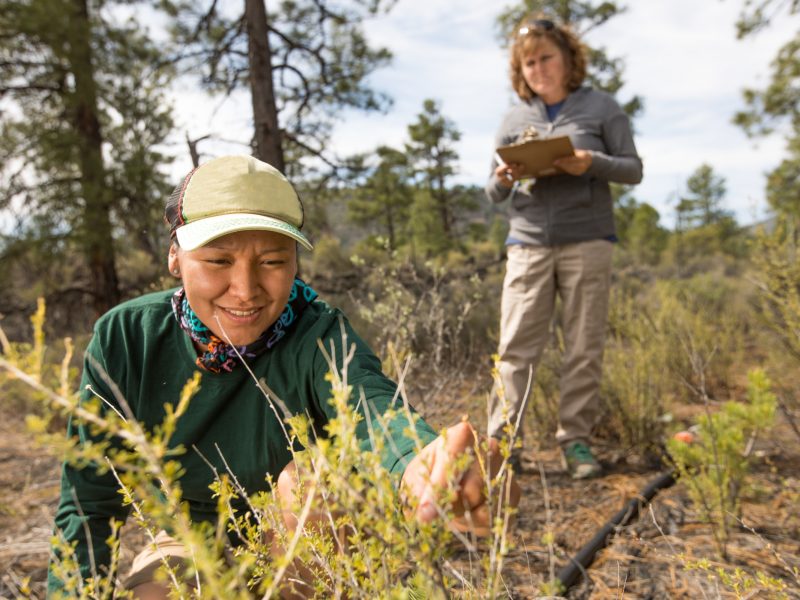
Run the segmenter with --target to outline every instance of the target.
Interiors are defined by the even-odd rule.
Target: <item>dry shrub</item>
[[[609,318],[609,332],[604,359],[604,376],[601,395],[607,414],[603,420],[603,430],[607,436],[614,438],[627,450],[646,455],[659,451],[659,445],[663,435],[669,396],[672,392],[673,382],[664,367],[667,359],[667,349],[648,309],[633,297],[617,293],[612,296]]]
[[[758,301],[759,317],[771,335],[765,341],[771,349],[769,358],[776,371],[783,373],[778,388],[782,390],[782,400],[789,408],[797,409],[800,405],[794,393],[800,380],[797,367],[800,362],[800,255],[798,248],[796,226],[783,219],[771,235],[760,233],[755,242],[754,262],[756,267],[753,278],[758,290]]]
[[[351,299],[357,308],[357,317],[364,326],[360,328],[387,368],[393,356],[403,361],[413,357],[413,363],[430,375],[447,378],[485,360],[495,350],[487,341],[487,332],[495,326],[494,310],[481,310],[486,289],[478,276],[465,271],[451,273],[429,262],[420,267],[409,261],[372,264],[359,290],[352,293]],[[360,259],[354,259],[362,266]]]
[[[655,288],[654,300],[656,307],[653,320],[666,351],[666,364],[677,381],[676,396],[683,400],[696,400],[705,397],[722,399],[728,396],[731,383],[735,378],[734,368],[740,367],[745,346],[745,339],[752,320],[752,313],[744,300],[748,292],[745,285],[723,278],[703,274],[688,280],[658,282]]]

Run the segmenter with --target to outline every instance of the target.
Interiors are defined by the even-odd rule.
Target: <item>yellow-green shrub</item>
[[[199,383],[198,376],[187,382],[174,409],[168,409],[163,425],[145,432],[135,420],[127,420],[113,411],[104,411],[99,400],[82,403],[62,385],[57,392],[23,368],[36,363],[30,351],[0,358],[0,367],[51,405],[44,417],[29,418],[29,425],[42,443],[79,468],[92,463],[111,470],[117,478],[126,502],[133,507],[133,520],[151,539],[164,528],[194,553],[187,577],[197,574],[203,584],[196,593],[176,571],[164,565],[164,581],[177,597],[247,599],[254,593],[271,598],[291,585],[289,571],[300,563],[312,572],[315,597],[384,598],[494,598],[502,594],[501,569],[509,548],[507,536],[511,512],[498,510],[507,471],[503,470],[494,478],[485,475],[493,521],[486,551],[478,552],[474,540],[449,530],[441,521],[423,525],[406,515],[415,513],[415,501],[401,498],[394,478],[381,467],[378,453],[361,451],[355,435],[356,423],[364,418],[354,411],[350,396],[354,391],[346,380],[347,358],[341,372],[331,369],[332,399],[338,416],[325,425],[329,438],[313,440],[304,416],[287,418],[287,446],[298,440],[307,450],[293,455],[304,494],[298,510],[300,525],[294,530],[287,529],[282,516],[284,507],[274,492],[246,495],[229,473],[217,473],[212,489],[216,493],[219,519],[215,524],[192,524],[182,497],[175,454],[186,449],[170,449],[169,440],[180,418],[191,408],[191,399]],[[84,582],[78,574],[73,548],[57,538],[53,540],[59,559],[54,562],[54,573],[66,584],[66,598],[112,598],[115,581],[100,572]],[[120,449],[107,442],[83,445],[58,433],[48,434],[48,419],[62,413],[90,424],[97,436],[122,440]],[[378,452],[386,443],[379,433],[395,412],[368,416],[374,446]],[[455,464],[450,475],[450,486],[443,490],[438,499],[446,521],[453,491],[465,464]],[[456,542],[472,554],[471,571],[463,575],[449,561]],[[223,559],[225,533],[235,529],[241,541],[227,561]],[[231,502],[236,497],[246,499],[249,509],[247,515],[234,513]],[[321,514],[324,525],[306,526],[310,508]],[[337,548],[336,534],[346,530],[346,552]],[[412,418],[404,405],[396,410]],[[155,493],[152,481],[159,481],[160,493]],[[111,539],[112,554],[119,543]]]

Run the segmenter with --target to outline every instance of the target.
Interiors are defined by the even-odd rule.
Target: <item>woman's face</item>
[[[228,234],[194,250],[186,251],[174,245],[170,248],[168,263],[171,272],[179,271],[189,304],[202,322],[219,338],[239,346],[254,342],[280,315],[286,306],[296,273],[296,244],[294,240],[278,233],[263,231],[244,231]]]
[[[566,86],[567,76],[567,67],[565,57],[557,45],[547,38],[541,38],[531,51],[523,55],[521,69],[523,78],[531,90],[547,104],[554,104],[566,98],[568,91]]]

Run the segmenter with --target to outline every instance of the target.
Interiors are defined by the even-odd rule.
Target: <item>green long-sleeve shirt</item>
[[[184,500],[188,502],[193,521],[216,521],[216,503],[209,488],[214,476],[204,458],[222,472],[226,470],[217,448],[248,494],[268,489],[266,474],[276,477],[291,459],[288,443],[273,409],[246,369],[239,366],[233,372],[213,373],[203,371],[199,392],[192,399],[187,413],[180,419],[170,445],[189,449],[178,458],[185,472],[180,481]],[[81,388],[89,398],[88,386],[104,398],[113,401],[114,396],[101,374],[102,370],[118,386],[136,418],[148,430],[164,421],[164,404],[177,405],[182,388],[198,369],[195,365],[196,352],[188,335],[180,328],[172,313],[170,291],[150,294],[119,305],[98,320],[87,351]],[[380,362],[340,312],[318,299],[307,307],[296,324],[278,344],[264,354],[247,362],[253,371],[286,406],[292,414],[307,413],[313,419],[316,433],[335,413],[329,402],[331,385],[324,377],[330,368],[317,343],[321,339],[328,351],[333,341],[339,368],[344,354],[340,322],[344,324],[348,346],[355,343],[356,351],[348,368],[348,383],[354,387],[353,403],[363,395],[370,405],[370,414],[382,414],[392,403],[397,386],[381,372]],[[54,522],[68,542],[77,541],[77,553],[84,578],[90,575],[89,549],[84,534],[87,521],[97,568],[110,563],[106,539],[110,533],[109,519],[124,520],[128,512],[118,491],[118,485],[111,474],[100,475],[91,467],[78,470],[67,464],[63,465],[61,499]],[[397,417],[388,426],[387,433],[392,443],[386,443],[381,460],[384,467],[396,474],[401,473],[415,452],[415,442],[402,434],[408,423],[406,417]],[[67,433],[84,440],[91,439],[89,428],[72,420]],[[366,420],[362,420],[356,432],[364,451],[371,448]],[[420,420],[415,427],[424,444],[434,439],[437,434]],[[49,591],[57,590],[61,583],[49,574]]]

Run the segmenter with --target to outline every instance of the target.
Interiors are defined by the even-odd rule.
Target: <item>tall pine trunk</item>
[[[110,216],[111,192],[106,186],[102,150],[102,143],[94,65],[91,44],[91,27],[87,0],[69,0],[67,7],[69,39],[66,55],[70,70],[74,77],[74,96],[67,100],[69,113],[76,135],[81,190],[84,202],[81,231],[79,237],[90,271],[95,318],[119,303],[120,297]]]
[[[278,125],[278,119],[272,73],[271,51],[269,41],[265,0],[245,0],[245,17],[248,40],[249,74],[254,121],[254,137],[256,154],[258,158],[272,165],[283,172],[285,168],[281,135]]]

